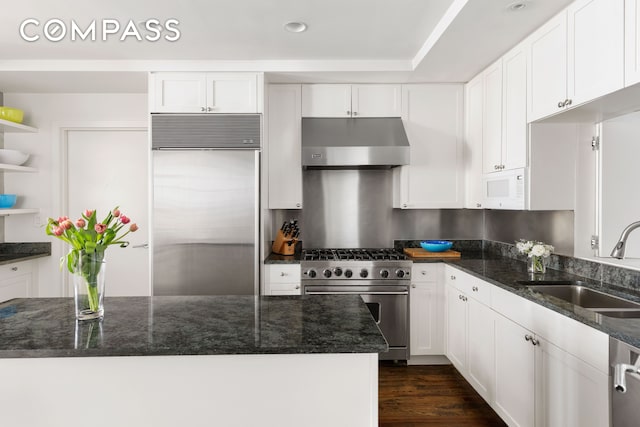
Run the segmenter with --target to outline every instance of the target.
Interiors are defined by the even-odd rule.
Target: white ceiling
[[[572,0],[520,0],[528,5],[521,12],[509,12],[507,6],[515,0],[144,0],[79,1],[75,0],[22,0],[4,9],[0,31],[0,92],[146,92],[146,71],[164,69],[194,69],[261,70],[269,72],[270,81],[438,81],[465,82]],[[44,38],[30,43],[21,39],[18,31],[21,21],[33,17],[41,22],[39,31],[32,25],[28,33],[42,35],[42,26],[50,18],[59,18],[70,27],[72,19],[83,28],[94,19],[114,18],[124,25],[130,20],[140,22],[153,18],[163,21],[172,17],[180,21],[181,38],[177,41],[140,42],[132,38],[122,41],[116,36],[107,41],[72,41],[67,38],[54,44]],[[310,28],[305,33],[293,34],[283,30],[283,24],[294,20],[305,21]]]

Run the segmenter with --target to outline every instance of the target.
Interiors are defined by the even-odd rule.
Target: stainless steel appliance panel
[[[200,150],[196,151],[153,151],[153,273],[154,295],[222,295],[226,294],[251,295],[256,293],[258,272],[257,237],[258,231],[258,188],[257,181],[259,162],[258,152],[254,150]]]
[[[637,427],[640,422],[640,375],[638,372],[638,360],[640,356],[640,349],[628,345],[614,338],[610,338],[610,361],[612,368],[613,374],[611,378],[611,403],[612,427]]]

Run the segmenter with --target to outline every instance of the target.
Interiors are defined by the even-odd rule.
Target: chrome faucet
[[[629,234],[635,229],[640,227],[640,221],[636,221],[627,226],[623,231],[620,237],[618,242],[611,252],[611,257],[621,259],[623,259],[625,254],[626,244]]]

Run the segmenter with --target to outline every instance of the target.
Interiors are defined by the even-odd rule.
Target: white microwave
[[[525,168],[510,170],[483,175],[483,207],[491,209],[502,209],[525,210],[525,192],[527,176]]]

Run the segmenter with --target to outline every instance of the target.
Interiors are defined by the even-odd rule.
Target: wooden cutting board
[[[424,249],[420,248],[404,248],[404,253],[410,257],[415,258],[460,258],[461,256],[460,252],[449,250],[441,252],[429,252]]]

